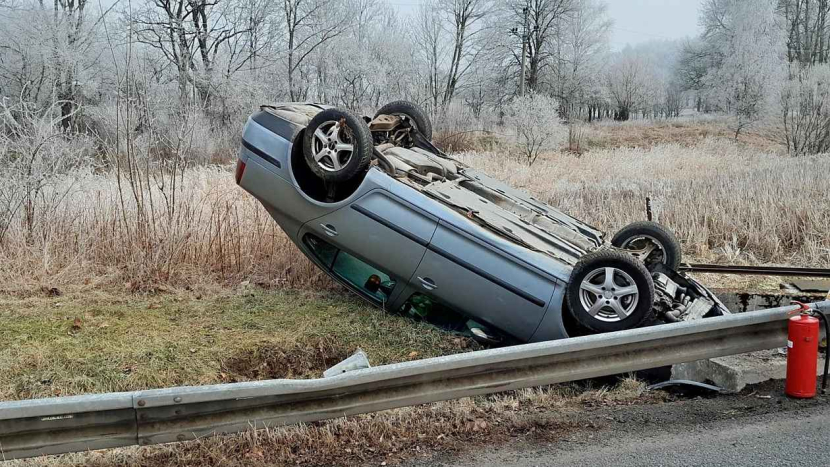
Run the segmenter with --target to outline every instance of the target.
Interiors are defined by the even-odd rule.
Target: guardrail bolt
[[[174,398],[174,403],[180,403],[182,402],[182,398],[178,396]]]
[[[146,401],[144,400],[139,400],[137,403],[138,406],[140,407],[144,407],[146,405]]]

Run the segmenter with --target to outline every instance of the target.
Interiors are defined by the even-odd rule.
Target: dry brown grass
[[[459,452],[492,443],[505,442],[514,437],[550,442],[574,429],[578,411],[586,407],[619,406],[664,400],[663,393],[643,393],[644,384],[629,377],[614,387],[594,388],[570,384],[516,391],[486,397],[468,398],[327,421],[313,424],[247,432],[239,435],[216,437],[172,445],[114,450],[10,463],[14,466],[98,466],[286,466],[293,465],[338,466],[397,464],[404,460],[440,453]]]
[[[624,148],[591,151],[580,157],[563,154],[549,154],[531,167],[506,161],[500,154],[468,154],[461,156],[462,160],[535,195],[540,199],[609,232],[613,232],[630,222],[645,219],[645,197],[651,197],[660,221],[674,230],[683,243],[687,257],[731,263],[774,263],[821,266],[830,262],[830,201],[826,186],[830,155],[795,158],[760,153],[744,145],[721,139],[707,139],[694,146],[667,144],[648,149]]]
[[[491,150],[461,154],[463,160],[532,193],[568,213],[611,232],[632,221],[644,218],[644,197],[653,197],[661,221],[677,232],[689,257],[727,262],[824,265],[830,257],[830,204],[825,186],[830,156],[792,158],[757,151],[757,147],[723,138],[708,138],[686,123],[645,124],[633,123],[592,125],[587,132],[615,135],[640,132],[660,134],[657,140],[673,139],[679,142],[634,148],[590,149],[582,156],[563,153],[547,154],[530,167],[508,157],[489,142]],[[175,200],[148,182],[141,190],[142,205],[125,196],[112,175],[81,172],[60,181],[42,195],[37,217],[30,227],[22,217],[13,219],[8,232],[0,241],[0,293],[31,294],[57,287],[126,287],[131,291],[151,291],[169,286],[200,290],[248,281],[265,286],[324,289],[332,284],[299,253],[255,199],[234,184],[230,166],[186,169],[178,180]],[[692,132],[695,137],[670,137],[661,133],[678,124],[682,135]],[[723,122],[698,122],[693,125],[724,128]],[[635,135],[639,146],[648,146],[649,136]],[[50,190],[60,194],[66,185],[66,197],[50,196]],[[149,200],[155,200],[156,209],[148,209]]]
[[[490,131],[474,130],[465,130],[451,131],[439,131],[434,134],[433,141],[436,146],[443,151],[449,153],[469,151],[489,151],[500,145],[504,135]]]
[[[695,146],[707,139],[714,138],[734,140],[734,129],[730,127],[728,119],[722,117],[713,116],[702,118],[686,118],[667,120],[638,120],[623,122],[604,121],[584,126],[584,145],[589,149],[638,148],[648,149],[665,144],[673,144],[685,146]],[[762,127],[748,129],[741,133],[738,142],[743,145],[764,152],[779,154],[784,154],[786,149],[775,135],[773,129]]]
[[[126,286],[129,291],[151,291],[167,285],[189,288],[233,284],[245,281],[273,287],[307,287],[324,288],[332,286],[295,248],[256,200],[236,186],[229,166],[187,169],[179,180],[175,199],[153,186],[142,189],[143,206],[133,200],[131,189],[118,186],[114,175],[79,172],[60,180],[50,190],[66,196],[58,202],[47,192],[33,228],[28,230],[22,218],[15,219],[5,237],[0,240],[0,292],[16,294],[40,290],[41,286],[58,287],[83,285]],[[153,211],[145,207],[153,197],[157,206]]]

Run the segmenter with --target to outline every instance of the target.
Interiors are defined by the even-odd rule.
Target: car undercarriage
[[[550,206],[530,195],[492,178],[446,155],[431,142],[432,127],[425,113],[413,104],[401,101],[383,106],[374,117],[358,117],[348,111],[309,104],[292,104],[264,107],[266,111],[296,127],[294,140],[298,159],[294,165],[296,183],[301,191],[323,205],[347,202],[358,192],[368,171],[379,170],[395,182],[450,209],[465,220],[465,228],[474,238],[481,237],[477,232],[487,231],[519,247],[525,264],[540,269],[551,260],[570,272],[560,311],[573,323],[568,335],[611,331],[666,322],[686,321],[730,313],[708,288],[678,271],[681,255],[679,243],[667,228],[651,222],[636,222],[621,230],[610,241],[601,231]],[[499,284],[498,271],[479,271]],[[476,318],[476,310],[462,310],[461,316]],[[491,331],[480,330],[483,337],[490,338]],[[392,226],[394,230],[404,231],[402,226]],[[542,262],[539,254],[549,259]]]

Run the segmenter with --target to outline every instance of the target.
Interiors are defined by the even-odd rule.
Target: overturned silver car
[[[629,225],[608,241],[602,232],[447,156],[431,143],[432,127],[427,115],[414,104],[399,100],[383,107],[372,117],[360,117],[344,110],[316,104],[296,103],[262,107],[245,125],[236,173],[237,184],[255,196],[306,256],[330,276],[365,299],[388,310],[413,314],[444,312],[463,316],[474,335],[485,340],[541,341],[589,333],[616,331],[657,323],[701,318],[729,312],[707,288],[676,271],[681,261],[680,246],[672,233],[658,224],[643,221]]]

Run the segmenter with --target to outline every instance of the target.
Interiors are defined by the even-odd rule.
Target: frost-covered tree
[[[735,138],[739,136],[742,130],[761,119],[772,111],[775,97],[785,76],[784,55],[784,37],[777,21],[776,10],[777,0],[710,0],[702,18],[704,29],[703,40],[713,49],[718,66],[707,74],[704,80],[710,102],[735,117]]]
[[[576,4],[575,0],[508,0],[507,5],[509,22],[518,27],[518,33],[527,35],[526,59],[527,63],[526,84],[528,91],[541,91],[542,77],[551,63],[557,43],[556,38],[557,24],[568,14],[573,12]],[[518,43],[513,51],[515,65],[519,65],[521,61],[521,43]],[[524,19],[526,15],[528,19],[528,31],[524,30]]]
[[[182,120],[204,132],[205,142],[198,150],[213,154],[233,139],[242,120],[260,104],[292,100],[316,100],[369,113],[390,100],[407,99],[426,106],[439,127],[443,121],[463,132],[473,125],[482,128],[500,124],[520,87],[521,35],[527,10],[527,89],[558,97],[560,117],[596,115],[606,107],[602,97],[603,58],[608,45],[608,20],[603,0],[428,0],[416,14],[408,17],[384,0],[134,0],[130,2],[91,3],[87,0],[57,0],[51,4],[36,0],[0,1],[0,96],[26,105],[8,107],[12,115],[19,108],[62,126],[61,131],[92,136],[104,147],[112,145],[114,154],[124,151],[126,139],[142,138],[141,148],[156,151],[164,138],[177,140],[168,133]]]
[[[60,123],[66,117],[58,111],[43,111],[25,102],[2,99],[0,103],[0,153],[0,164],[5,176],[0,188],[0,242],[18,213],[22,214],[23,227],[29,241],[36,223],[40,222],[44,202],[59,204],[61,199],[71,187],[64,186],[50,195],[53,199],[46,199],[46,192],[60,184],[59,180],[68,172],[91,160],[92,152],[89,136],[70,135],[62,130]],[[60,106],[62,102],[56,101],[53,106]]]
[[[421,72],[426,78],[426,86],[430,104],[433,109],[437,108],[442,98],[446,60],[450,46],[446,29],[443,24],[441,11],[439,10],[437,0],[428,0],[419,6],[416,17],[412,35],[416,51],[415,59],[420,62]]]
[[[139,42],[159,51],[176,71],[180,99],[184,102],[189,100],[209,104],[216,75],[218,62],[228,57],[227,53],[233,49],[237,37],[249,37],[246,22],[237,16],[237,5],[230,0],[147,0],[127,18]],[[241,53],[250,53],[250,48],[242,47]]]
[[[651,97],[652,87],[654,76],[652,72],[652,65],[649,58],[631,48],[627,48],[613,57],[605,70],[604,79],[604,84],[607,97],[614,109],[613,114],[614,119],[620,121],[626,121],[633,117],[638,112],[647,107]]]
[[[39,108],[59,111],[61,128],[71,129],[81,101],[92,93],[101,70],[97,30],[108,10],[101,11],[95,6],[90,7],[87,0],[56,0],[50,4],[25,0],[15,3],[13,7],[0,8],[0,95],[12,96],[15,100],[22,97],[27,103],[37,103]]]
[[[560,103],[560,114],[567,119],[574,113],[578,116],[585,111],[589,111],[588,120],[592,119],[593,115],[589,110],[591,98],[600,83],[599,75],[608,52],[608,44],[612,23],[607,14],[607,4],[596,0],[575,0],[572,9],[556,21],[555,33],[556,43],[552,53],[550,79],[550,90]]]
[[[486,73],[477,73],[490,75],[490,100],[497,108],[510,101],[521,89],[522,63],[525,63],[525,91],[552,95],[560,102],[560,117],[598,118],[603,105],[601,98],[602,71],[609,46],[609,35],[612,24],[608,16],[606,2],[598,0],[507,0],[488,21],[492,22],[492,29],[500,33],[495,35],[486,61],[492,68]],[[510,28],[510,34],[504,34],[505,25]],[[523,40],[527,40],[523,56]]]
[[[506,124],[510,127],[516,129],[518,144],[523,159],[528,165],[532,165],[543,152],[556,150],[563,142],[567,136],[567,129],[561,123],[558,113],[558,102],[553,98],[540,94],[531,93],[523,97],[516,97],[507,108]]]
[[[377,87],[382,87],[385,82],[383,73],[373,73],[382,67],[382,60],[377,60],[372,48],[376,38],[375,34],[382,19],[382,15],[387,7],[378,0],[347,0],[342,13],[347,15],[338,36],[331,38],[314,53],[317,79],[316,99],[322,102],[327,102],[359,112],[363,104],[370,101]]]
[[[648,73],[650,77],[644,85],[644,100],[639,108],[641,115],[645,118],[670,118],[678,116],[683,107],[682,96],[682,87],[674,72],[677,67],[681,54],[682,43],[680,41],[654,40],[638,45],[634,50],[640,55],[645,58],[648,65]]]
[[[311,80],[302,78],[308,78],[314,71],[302,68],[310,56],[331,41],[342,34],[346,26],[343,20],[344,14],[343,3],[339,0],[282,0],[283,11],[280,20],[284,23],[287,39],[287,58],[286,62],[288,93],[291,100],[303,100],[308,97],[309,91],[307,84]],[[333,46],[324,51],[320,49],[319,53],[334,54],[340,53]]]
[[[705,42],[697,38],[682,43],[676,64],[672,69],[673,78],[681,91],[692,95],[697,112],[709,111],[705,99],[706,84],[705,79],[707,75],[715,66],[711,50]]]
[[[783,139],[790,154],[798,156],[808,154],[827,153],[830,149],[830,65],[822,64],[809,67],[802,67],[794,73],[793,78],[787,82],[782,91],[779,112],[782,117],[783,131]]]
[[[422,101],[423,97],[417,91],[423,76],[416,64],[420,64],[414,53],[415,46],[410,35],[403,35],[401,40],[389,41],[389,31],[405,30],[396,11],[384,2],[375,0],[355,0],[346,10],[350,16],[345,16],[343,32],[312,54],[309,64],[315,76],[307,84],[313,87],[313,98],[321,102],[326,102],[345,107],[361,112],[371,113],[387,100],[402,99]]]
[[[445,18],[452,45],[448,70],[442,98],[442,104],[447,105],[454,97],[460,81],[475,63],[482,48],[487,46],[487,29],[482,27],[482,19],[494,9],[493,0],[437,0],[436,6]]]
[[[830,15],[830,0],[778,0],[778,12],[781,17],[786,34],[787,52],[788,61],[792,63],[798,63],[805,66],[828,63],[830,59],[830,24],[828,24],[828,15]]]
[[[370,55],[377,67],[373,72],[381,74],[383,78],[374,89],[371,99],[367,104],[374,110],[388,102],[397,99],[405,99],[420,103],[425,102],[426,98],[424,84],[426,80],[413,57],[415,56],[415,47],[410,35],[405,35],[405,40],[395,41],[388,40],[388,31],[406,31],[410,18],[402,17],[392,8],[387,8],[377,24],[374,31],[372,40],[369,45]]]

